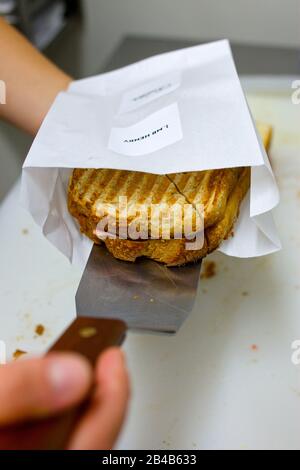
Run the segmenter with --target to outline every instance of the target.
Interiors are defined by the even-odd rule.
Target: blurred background
[[[17,27],[39,48],[67,72],[77,78],[95,74],[139,59],[152,54],[211,40],[223,38],[228,38],[233,42],[239,72],[247,74],[285,73],[290,75],[300,73],[300,0],[226,0],[221,2],[216,0],[128,0],[0,0],[0,14]],[[0,202],[20,174],[23,161],[31,142],[30,138],[7,124],[0,123]]]

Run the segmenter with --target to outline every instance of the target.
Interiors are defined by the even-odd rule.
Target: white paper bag
[[[159,174],[247,166],[251,166],[251,188],[241,207],[240,216],[236,224],[233,237],[223,242],[219,250],[231,256],[244,257],[262,256],[280,249],[280,242],[273,221],[271,210],[279,203],[279,193],[266,152],[254,125],[234,64],[228,41],[220,41],[198,46],[156,56],[115,71],[72,83],[68,91],[59,94],[45,119],[24,163],[22,182],[22,200],[48,239],[72,261],[85,265],[93,243],[80,233],[76,223],[68,213],[66,201],[68,179],[72,168],[107,168],[140,171]]]

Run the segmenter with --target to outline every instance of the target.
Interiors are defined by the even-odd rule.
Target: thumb
[[[52,353],[45,357],[37,359],[26,359],[22,361],[0,366],[0,426],[10,425],[27,419],[40,418],[59,412],[80,402],[89,390],[92,384],[93,376],[91,368],[87,361],[79,355],[62,353]]]

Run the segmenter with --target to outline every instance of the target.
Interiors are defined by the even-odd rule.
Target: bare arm
[[[84,360],[73,355],[49,355],[48,357],[0,366],[0,449],[17,449],[19,444],[17,429],[19,424],[46,416],[54,415],[84,400],[92,385],[95,391],[90,407],[75,427],[68,443],[69,449],[111,449],[117,437],[125,416],[129,395],[129,381],[122,353],[118,348],[103,353],[94,372]],[[72,79],[44,57],[20,34],[13,28],[9,26],[0,17],[0,80],[5,82],[7,91],[6,104],[0,104],[0,117],[23,129],[32,135],[35,135],[58,92],[67,88]],[[39,447],[39,442],[30,442],[31,448]]]
[[[0,18],[0,79],[6,84],[6,104],[0,104],[0,117],[21,128],[32,135],[36,134],[46,114],[59,91],[66,89],[71,81],[71,78],[58,68],[46,58],[37,50],[16,30]]]

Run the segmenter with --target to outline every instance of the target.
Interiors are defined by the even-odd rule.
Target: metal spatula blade
[[[98,246],[94,245],[76,295],[77,316],[120,319],[124,321],[129,329],[134,329],[165,333],[176,333],[192,309],[195,300],[199,278],[201,263],[193,264],[182,267],[169,268],[151,260],[145,259],[139,260],[135,263],[126,262],[115,259],[109,254],[104,246]]]

